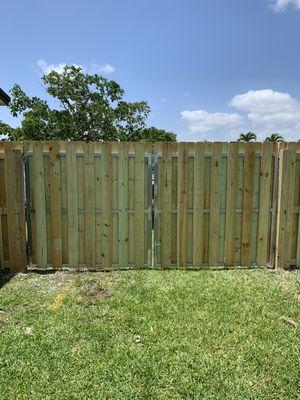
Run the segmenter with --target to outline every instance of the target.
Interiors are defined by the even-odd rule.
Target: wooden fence
[[[290,265],[300,266],[300,160],[297,155],[300,150],[299,143],[209,143],[147,143],[17,142],[1,142],[0,150],[0,270],[23,271],[27,265],[39,268],[83,268],[92,269],[160,267],[164,268],[175,267],[197,268],[205,266],[271,266],[286,267]]]

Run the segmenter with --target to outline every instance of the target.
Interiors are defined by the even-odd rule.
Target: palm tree
[[[240,134],[240,136],[238,140],[240,142],[245,142],[256,141],[257,137],[257,135],[256,134],[252,132],[249,132],[245,134]]]
[[[283,136],[277,133],[274,133],[272,134],[264,140],[267,142],[280,142],[284,141],[284,140]]]

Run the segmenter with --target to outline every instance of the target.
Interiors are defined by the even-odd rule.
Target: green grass
[[[45,400],[50,399],[231,399],[300,399],[300,328],[285,322],[281,317],[287,317],[299,324],[300,320],[300,271],[276,273],[268,270],[233,270],[229,271],[124,271],[108,273],[69,273],[65,272],[43,275],[31,273],[14,277],[0,289],[0,400],[13,399]]]

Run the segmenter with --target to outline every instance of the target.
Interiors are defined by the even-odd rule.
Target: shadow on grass
[[[0,276],[0,289],[8,283],[15,275],[16,274],[6,273],[4,272],[3,274],[1,271]]]

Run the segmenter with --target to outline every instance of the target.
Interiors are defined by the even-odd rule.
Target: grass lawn
[[[74,273],[60,272],[44,275],[31,273],[14,277],[9,281],[1,276],[0,304],[0,400],[35,399],[47,400],[52,399],[231,399],[300,399],[300,271],[276,273],[268,270],[194,271],[174,271],[123,271],[108,273]]]

